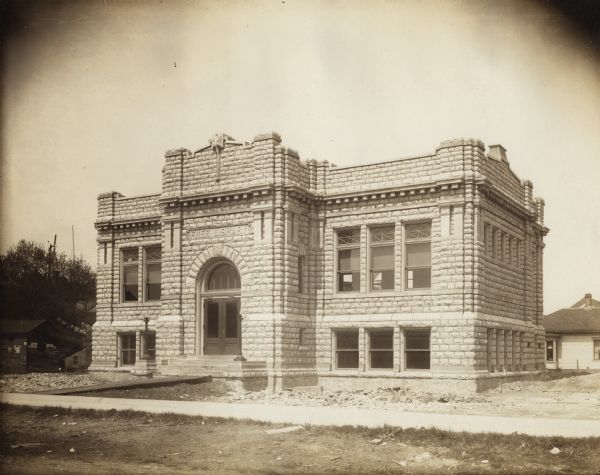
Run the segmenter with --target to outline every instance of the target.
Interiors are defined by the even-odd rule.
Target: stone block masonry
[[[180,148],[166,152],[161,193],[131,198],[114,191],[98,196],[98,308],[94,332],[92,369],[130,371],[140,359],[155,359],[158,371],[209,374],[226,367],[231,377],[266,378],[272,388],[320,383],[359,386],[384,380],[393,385],[416,379],[469,381],[469,387],[490,386],[502,378],[530,375],[544,369],[542,313],[543,238],[548,231],[543,222],[544,201],[534,197],[531,181],[519,179],[511,169],[503,146],[494,144],[488,151],[480,140],[462,139],[442,142],[432,154],[352,167],[338,167],[326,161],[303,160],[275,132],[256,136],[250,143],[241,143],[222,133],[212,138],[207,146],[194,151]]]

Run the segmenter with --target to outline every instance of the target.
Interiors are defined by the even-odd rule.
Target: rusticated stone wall
[[[98,197],[98,319],[94,328],[93,367],[97,369],[124,369],[118,358],[118,332],[135,332],[138,338],[147,317],[149,329],[157,331],[157,362],[159,370],[182,358],[202,357],[202,282],[209,267],[217,261],[229,261],[238,269],[241,278],[242,354],[247,361],[265,362],[269,376],[287,384],[313,377],[341,378],[422,376],[423,371],[406,372],[404,333],[411,328],[427,328],[431,330],[429,375],[453,375],[478,377],[543,369],[542,289],[543,237],[547,232],[543,222],[543,199],[533,198],[531,182],[516,178],[501,146],[491,146],[489,154],[480,140],[464,139],[442,142],[433,154],[341,169],[327,162],[301,161],[297,152],[283,146],[277,133],[257,135],[251,143],[240,143],[227,136],[216,136],[208,146],[196,151],[177,149],[166,152],[161,194],[127,198],[114,191]],[[121,250],[137,247],[142,270],[145,247],[161,244],[161,301],[122,302]],[[431,289],[408,290],[405,275],[405,227],[412,222],[431,222]],[[369,290],[369,233],[372,226],[394,225],[394,290]],[[357,291],[339,293],[336,288],[336,232],[348,228],[360,229],[360,285]],[[394,369],[372,371],[368,365],[369,331],[378,328],[394,329]],[[355,327],[359,332],[359,368],[354,370],[335,369],[335,330]],[[140,271],[139,287],[146,282]]]

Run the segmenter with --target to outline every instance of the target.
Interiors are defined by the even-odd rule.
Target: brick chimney
[[[589,310],[592,308],[592,297],[591,293],[587,293],[585,294],[584,305],[584,309]]]
[[[495,144],[497,145],[490,145],[489,147],[489,151],[488,156],[493,159],[498,161],[502,161],[503,162],[508,163],[506,152],[506,148],[499,144]]]

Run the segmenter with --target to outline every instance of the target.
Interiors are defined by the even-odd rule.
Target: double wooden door
[[[204,300],[204,323],[203,327],[204,339],[204,349],[203,353],[209,355],[221,355],[238,354],[241,350],[241,319],[239,310],[240,306],[240,298],[213,298]]]

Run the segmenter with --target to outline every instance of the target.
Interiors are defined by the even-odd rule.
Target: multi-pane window
[[[393,329],[382,329],[369,331],[369,343],[370,369],[393,369]]]
[[[550,362],[554,362],[554,340],[546,340],[546,361]]]
[[[405,227],[405,250],[406,248],[405,270],[406,288],[410,289],[431,288],[431,222],[421,223],[407,224]]]
[[[131,301],[137,301],[139,293],[138,290],[138,281],[139,259],[138,248],[133,248],[123,249],[121,253],[122,261],[122,301],[126,302]]]
[[[156,246],[145,248],[145,301],[160,300],[161,292],[161,246]]]
[[[136,360],[136,337],[135,333],[125,333],[119,335],[120,343],[120,365],[134,365]]]
[[[213,291],[219,290],[238,289],[240,288],[240,277],[236,270],[229,264],[223,263],[214,268],[208,280],[207,286],[206,290]]]
[[[370,282],[371,290],[389,290],[394,289],[394,253],[394,234],[395,229],[394,226],[388,226],[373,228],[370,231]]]
[[[360,228],[341,230],[337,231],[337,270],[338,292],[356,291],[360,291]]]
[[[404,331],[405,337],[405,365],[406,369],[430,369],[430,329],[408,329]]]
[[[300,347],[305,346],[306,346],[306,328],[301,328],[299,329],[298,340],[298,344]]]
[[[155,360],[156,356],[156,333],[152,331],[142,332],[141,335],[142,355],[144,359],[151,360]]]
[[[600,360],[600,339],[597,339],[593,340],[593,350],[594,360]]]
[[[357,369],[359,366],[359,347],[358,342],[359,334],[358,329],[350,329],[346,330],[338,330],[335,332],[336,348],[336,368],[341,369]]]
[[[490,253],[490,248],[489,229],[490,227],[488,223],[484,223],[483,228],[483,238],[486,255]]]

